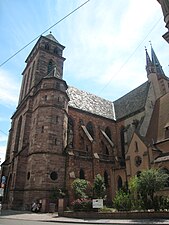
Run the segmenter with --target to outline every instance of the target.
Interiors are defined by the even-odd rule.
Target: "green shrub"
[[[71,205],[73,210],[76,211],[91,211],[92,209],[92,200],[90,199],[75,199],[77,200],[73,201]]]
[[[97,198],[103,198],[104,200],[106,193],[106,189],[104,179],[100,174],[97,174],[94,180],[93,190],[94,192],[94,197]]]
[[[156,193],[164,188],[167,182],[168,178],[168,174],[159,169],[153,169],[153,168],[151,169],[142,171],[138,179],[137,184],[137,190],[141,197],[144,204],[144,208],[147,209],[152,209],[156,210],[160,209],[159,199],[156,194]]]
[[[76,200],[77,199],[84,199],[88,197],[87,195],[87,191],[89,183],[89,182],[83,179],[80,179],[78,178],[74,180],[72,184],[73,193]]]
[[[156,197],[158,200],[157,210],[161,209],[162,210],[169,210],[169,197],[165,196],[156,196]]]
[[[132,206],[129,193],[122,191],[124,190],[119,190],[116,194],[116,195],[113,201],[114,205],[115,208],[119,211],[127,211],[131,210],[131,206]]]

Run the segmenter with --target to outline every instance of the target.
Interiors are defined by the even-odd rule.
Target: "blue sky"
[[[52,33],[61,44],[65,46],[64,55],[66,59],[64,66],[64,78],[68,84],[100,96],[113,101],[135,88],[146,81],[145,62],[145,47],[146,45],[150,53],[150,40],[167,76],[168,76],[168,53],[169,45],[163,40],[162,36],[166,31],[161,8],[158,2],[154,0],[143,0],[139,1],[133,0],[120,0],[116,1],[108,0],[90,0],[88,3],[72,15],[51,29]],[[29,0],[25,1],[21,0],[5,0],[0,2],[0,47],[1,51],[0,58],[0,64],[27,44],[32,40],[84,2],[86,0]],[[15,111],[18,100],[18,96],[22,78],[22,72],[26,66],[24,62],[36,41],[15,56],[0,68],[0,157],[2,162],[4,159],[8,132],[10,128],[10,118]]]

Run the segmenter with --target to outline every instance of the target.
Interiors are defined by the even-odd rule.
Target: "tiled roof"
[[[82,110],[90,113],[104,117],[110,119],[115,119],[114,109],[113,104],[113,102],[106,100],[97,96],[81,90],[76,89],[78,88],[71,87],[69,86],[67,90],[68,95],[70,99],[69,104],[69,106],[74,108]]]
[[[144,108],[148,92],[149,88],[149,82],[147,81],[140,86],[130,92],[122,97],[115,101],[114,100],[114,105],[115,109],[116,119],[120,119],[128,116]]]

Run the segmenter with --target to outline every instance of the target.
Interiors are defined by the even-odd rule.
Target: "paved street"
[[[50,225],[55,223],[57,225],[74,224],[78,225],[85,224],[91,225],[92,224],[100,224],[121,225],[130,225],[134,224],[141,225],[145,224],[152,225],[156,225],[154,224],[161,225],[169,225],[169,220],[160,219],[156,220],[150,219],[142,219],[136,220],[138,219],[130,219],[126,220],[118,219],[83,219],[79,219],[63,217],[59,217],[57,213],[36,213],[21,211],[6,210],[2,210],[1,214],[0,215],[0,225],[47,225],[51,224]]]
[[[19,220],[11,219],[0,219],[0,225],[51,225],[51,222],[46,222],[32,221]],[[62,224],[60,223],[59,223],[60,225]],[[55,224],[57,224],[56,222]]]

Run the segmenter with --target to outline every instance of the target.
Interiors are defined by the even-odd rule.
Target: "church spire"
[[[145,46],[146,56],[146,67],[147,75],[149,75],[149,74],[154,72],[153,68],[154,70],[153,65],[153,64],[147,51],[147,49]]]
[[[151,54],[153,67],[155,68],[155,72],[156,72],[158,76],[165,76],[165,74],[159,61],[156,55],[152,46],[151,44]]]

